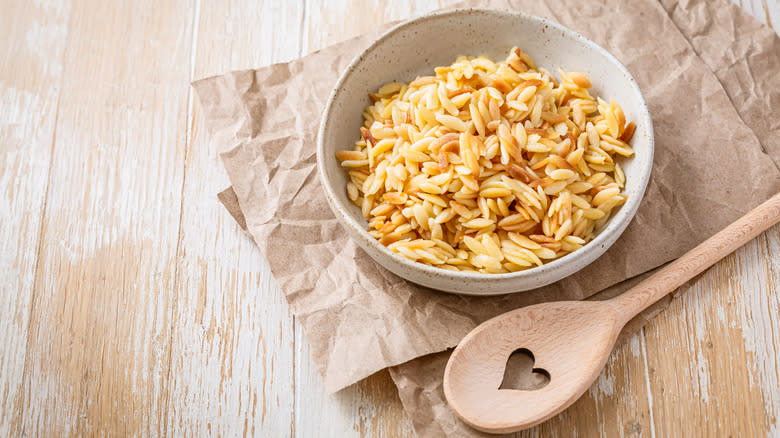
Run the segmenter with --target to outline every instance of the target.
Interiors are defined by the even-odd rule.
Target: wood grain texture
[[[19,2],[1,1],[0,6],[0,95],[0,240],[3,249],[0,253],[0,332],[4,343],[0,349],[0,437],[19,433],[18,425],[31,300],[40,242],[41,221],[45,207],[44,202],[51,162],[51,151],[57,117],[57,105],[63,70],[63,54],[65,50],[70,10],[68,2],[54,7],[43,5],[29,6]]]
[[[170,385],[167,397],[167,436],[286,436],[293,432],[293,319],[260,251],[217,201],[216,194],[230,183],[197,113],[198,105],[195,101],[191,106],[182,212],[175,311],[172,323]],[[193,19],[197,33],[193,46],[191,79],[283,60],[285,56],[296,57],[298,26],[303,13],[301,5],[273,2],[257,7],[255,2],[244,1],[231,3],[201,2]]]
[[[72,6],[50,174],[32,308],[23,387],[22,434],[32,436],[85,435],[156,435],[161,434],[167,389],[171,313],[174,300],[177,243],[186,132],[186,102],[188,90],[191,25],[192,2],[184,1],[156,1],[154,8],[136,1],[114,2],[74,1]]]
[[[394,20],[409,18],[455,1],[309,0],[275,2],[175,0],[19,2],[0,0],[0,267],[0,436],[73,436],[100,435],[139,436],[414,436],[386,371],[329,397],[310,358],[302,329],[296,325],[258,250],[216,202],[216,195],[228,182],[202,127],[189,84],[191,79],[288,60]],[[780,435],[780,229],[775,227],[706,272],[662,314],[615,352],[594,386],[566,412],[520,436],[569,436]],[[778,30],[779,0],[738,0],[743,8]]]
[[[645,328],[650,376],[659,436],[772,436],[780,435],[780,381],[777,376],[780,365],[780,330],[777,317],[780,313],[780,251],[780,227],[776,226],[710,269],[673,301],[669,309],[658,316]]]
[[[398,398],[396,389],[386,369],[333,395],[328,395],[321,377],[311,361],[308,347],[301,330],[296,325],[296,332],[295,409],[296,429],[295,437],[347,437],[370,436],[405,437],[414,436],[410,421]]]

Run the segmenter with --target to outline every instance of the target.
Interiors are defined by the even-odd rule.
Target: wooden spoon
[[[588,389],[604,367],[618,335],[626,323],[649,306],[767,229],[780,220],[780,193],[770,199],[638,285],[619,296],[606,301],[580,301],[544,303],[526,307],[500,315],[479,325],[462,340],[450,357],[444,375],[444,391],[449,404],[466,423],[479,430],[492,433],[510,433],[536,425],[559,413],[573,403]],[[551,379],[546,386],[533,390],[499,389],[510,354],[520,349],[529,350],[535,361],[534,370],[548,375]]]

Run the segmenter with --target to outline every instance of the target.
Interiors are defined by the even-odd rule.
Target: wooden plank
[[[300,30],[302,23],[304,6],[303,2],[284,4],[277,2],[265,2],[261,3],[244,0],[234,0],[218,5],[204,1],[200,7],[196,56],[193,74],[194,80],[224,73],[230,71],[257,68],[298,58],[301,49]]]
[[[72,8],[53,159],[34,295],[23,387],[24,399],[23,434],[27,436],[160,435],[168,376],[171,310],[175,300],[174,287],[186,134],[188,81],[190,72],[192,1],[160,1],[150,4],[130,0],[106,2],[78,0]]]
[[[63,54],[66,44],[70,6],[67,1],[56,6],[41,4],[29,5],[25,2],[0,1],[0,82],[0,241],[3,247],[0,257],[0,332],[4,345],[0,350],[0,436],[17,435],[21,409],[21,389],[31,301],[45,196],[51,159],[51,149],[56,121],[58,96],[63,67]]]
[[[408,19],[457,3],[462,0],[430,0],[426,1],[400,0],[396,1],[388,0],[372,0],[368,1],[352,0],[341,0],[337,2],[322,0],[306,0],[306,13],[303,24],[303,53],[309,53],[349,38],[371,31],[388,22]]]
[[[295,437],[354,437],[358,436],[407,437],[415,436],[408,415],[403,409],[394,384],[386,369],[332,395],[327,395],[322,378],[311,361],[308,344],[303,335],[303,331],[296,324],[295,348],[296,346],[295,391],[296,404],[295,409]]]
[[[177,300],[173,322],[171,377],[168,399],[167,436],[288,436],[292,433],[294,396],[293,390],[293,320],[284,297],[272,279],[266,261],[256,246],[217,201],[216,194],[230,184],[197,111],[197,102],[191,117],[191,142],[188,142],[179,257]],[[302,4],[271,2],[242,1],[229,3],[203,2],[197,15],[193,78],[200,78],[233,70],[262,66],[278,60],[297,56],[299,27],[303,12]]]
[[[780,310],[780,226],[776,226],[710,269],[646,327],[648,362],[656,428],[660,436],[779,436],[780,428],[780,327],[777,320]]]

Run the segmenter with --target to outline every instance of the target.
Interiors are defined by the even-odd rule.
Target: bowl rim
[[[426,274],[450,278],[454,280],[505,280],[533,277],[561,268],[584,255],[588,248],[594,249],[609,240],[612,232],[620,233],[613,241],[617,240],[632,220],[645,193],[650,177],[654,156],[654,133],[648,105],[636,81],[629,71],[612,53],[576,31],[548,19],[517,11],[485,8],[459,8],[451,10],[428,13],[402,22],[393,26],[375,40],[353,59],[341,75],[331,91],[321,116],[316,143],[317,166],[320,180],[325,192],[327,201],[340,223],[353,233],[361,236],[372,248],[389,257],[394,261],[412,270],[416,270]],[[534,21],[558,31],[594,49],[615,64],[620,71],[628,80],[631,88],[638,97],[641,110],[640,116],[647,127],[649,156],[639,175],[639,189],[635,195],[629,199],[607,223],[593,240],[585,244],[581,250],[575,251],[550,262],[521,271],[506,273],[486,273],[467,271],[452,271],[413,261],[393,252],[369,234],[365,228],[344,211],[348,207],[341,204],[332,186],[325,176],[324,135],[335,99],[344,84],[354,72],[358,64],[381,43],[405,28],[426,21],[444,17],[465,14],[479,14],[504,16],[509,15],[525,20]]]

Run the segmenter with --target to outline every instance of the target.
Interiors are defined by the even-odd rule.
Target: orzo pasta
[[[364,110],[361,137],[352,150],[337,151],[336,156],[348,173],[347,195],[368,220],[369,233],[394,252],[410,259],[445,269],[500,273],[529,269],[577,250],[594,238],[594,233],[606,223],[614,209],[625,202],[625,176],[616,158],[634,155],[629,143],[636,125],[627,122],[619,104],[590,96],[591,81],[582,73],[559,71],[560,81],[515,47],[504,62],[497,63],[486,57],[460,57],[450,66],[434,68],[435,75],[419,77],[408,84],[394,82],[386,84],[370,95],[373,103]]]

